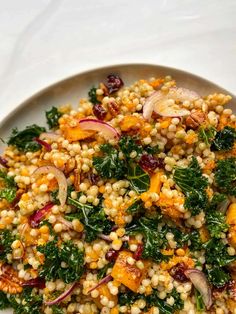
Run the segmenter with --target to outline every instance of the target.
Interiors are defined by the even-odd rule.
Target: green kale
[[[198,312],[201,312],[205,310],[205,306],[203,301],[202,296],[198,291],[199,290],[195,289],[195,296],[196,304],[196,308]]]
[[[124,178],[124,176],[126,172],[126,168],[125,161],[120,159],[118,150],[115,149],[112,145],[108,144],[100,145],[101,151],[105,154],[101,157],[93,157],[93,165],[94,167],[97,171],[99,175],[103,178],[109,179],[113,178],[120,179]]]
[[[206,224],[207,228],[210,233],[211,237],[220,238],[222,233],[227,231],[229,226],[226,224],[226,220],[224,215],[220,212],[219,211],[216,211],[212,212],[207,212],[206,217]]]
[[[63,309],[58,305],[54,305],[50,308],[52,309],[52,313],[55,314],[64,314],[65,313]]]
[[[54,129],[58,127],[59,125],[59,121],[58,123],[59,118],[63,115],[62,114],[57,108],[53,106],[50,110],[46,111],[46,113],[45,113],[48,126],[49,126],[49,129]]]
[[[12,307],[14,311],[14,314],[40,314],[42,313],[42,309],[43,297],[30,288],[24,288],[23,292],[19,295],[13,296],[15,295],[11,295],[9,299]],[[19,301],[18,301],[20,298],[20,304]]]
[[[7,259],[7,255],[12,253],[12,249],[11,246],[13,242],[16,238],[17,237],[13,236],[11,231],[7,229],[0,231],[0,260],[5,261],[6,263]]]
[[[211,145],[211,150],[214,151],[228,151],[232,149],[236,138],[236,131],[234,128],[227,126],[223,129],[217,132],[213,141]]]
[[[143,203],[141,199],[137,199],[139,200],[136,200],[133,204],[128,207],[126,211],[127,211],[128,214],[132,214],[132,215],[136,214],[140,214],[140,213],[144,212],[145,209],[144,208]]]
[[[0,310],[3,310],[7,308],[11,307],[11,305],[8,299],[6,294],[4,292],[0,291]]]
[[[164,233],[158,231],[157,226],[158,228],[158,223],[160,218],[158,217],[154,219],[150,219],[146,217],[143,217],[135,221],[133,221],[130,225],[126,227],[126,230],[127,234],[133,235],[139,233],[143,234],[144,240],[144,245],[142,255],[143,258],[146,258],[154,260],[156,262],[160,262],[167,259],[168,258],[159,251],[165,246],[165,241],[166,241]]]
[[[106,233],[104,234],[110,233],[113,223],[109,220],[108,220],[102,207],[100,206],[94,206],[80,203],[78,200],[75,200],[70,197],[68,197],[68,204],[75,206],[79,211],[78,212],[66,215],[65,218],[71,221],[74,219],[79,219],[84,224],[86,233],[85,236],[85,240],[86,242],[90,242],[94,241],[99,233]]]
[[[52,200],[54,204],[59,205],[60,203],[59,199],[58,198],[58,191],[60,190],[56,189],[54,190],[50,193]],[[70,197],[71,196],[71,192],[75,191],[75,189],[73,185],[69,185],[67,189],[67,197]]]
[[[0,171],[0,181],[2,181],[4,185],[4,187],[0,189],[0,199],[5,199],[10,203],[15,199],[17,190],[16,184],[13,177],[12,176],[8,176],[6,172],[1,170]]]
[[[214,286],[218,288],[220,288],[224,286],[229,282],[231,278],[229,274],[221,268],[217,266],[215,266],[212,268],[207,270],[207,276],[209,280],[212,284]]]
[[[34,140],[36,138],[42,133],[45,132],[45,128],[34,124],[30,126],[27,126],[24,130],[20,131],[17,130],[19,129],[13,129],[9,140],[8,141],[8,145],[11,145],[16,147],[19,151],[24,152],[35,152],[41,149],[41,145]]]
[[[186,197],[184,206],[191,211],[193,215],[196,215],[206,208],[208,201],[207,195],[206,193],[206,189],[208,185],[208,181],[202,174],[201,169],[196,158],[197,157],[192,157],[192,160],[187,168],[176,168],[174,174],[173,178],[175,182],[181,189]]]
[[[89,100],[92,104],[96,104],[101,102],[99,101],[98,101],[96,92],[96,88],[94,87],[93,87],[89,90],[88,95]]]
[[[216,184],[220,191],[224,193],[232,196],[236,196],[236,158],[233,157],[217,161],[217,164],[215,172],[215,180]]]
[[[221,204],[228,199],[227,198],[224,194],[219,193],[215,193],[209,203],[207,207],[206,212],[209,212],[216,211]]]
[[[227,265],[235,260],[236,260],[236,256],[230,256],[227,251],[227,247],[220,239],[212,238],[207,242],[203,244],[203,248],[205,249],[205,253],[206,263],[209,264],[213,264],[211,265],[222,267]]]
[[[158,145],[152,146],[148,145],[144,147],[144,150],[148,153],[146,154],[154,155],[160,152],[160,149]]]
[[[129,136],[122,136],[120,140],[119,141],[119,146],[122,152],[127,159],[129,159],[132,152],[136,152],[138,157],[139,156],[140,156],[143,151],[143,147],[141,145],[137,144],[137,138],[136,138]]]
[[[125,305],[129,305],[129,306],[136,302],[137,300],[141,299],[145,299],[145,295],[141,294],[138,294],[131,291],[130,291],[123,293],[119,293],[118,297],[119,302],[118,300],[119,305],[123,306]]]
[[[38,246],[37,249],[40,253],[44,254],[45,258],[44,264],[42,266],[39,273],[40,277],[44,277],[47,280],[52,280],[61,279],[66,283],[70,283],[79,280],[83,273],[84,269],[83,270],[84,264],[84,253],[75,245],[70,241],[63,242],[60,248],[58,247],[56,239],[52,241],[48,242],[44,245]],[[61,265],[63,262],[67,267]]]
[[[106,276],[107,271],[111,266],[112,268],[112,264],[111,263],[107,263],[109,264],[106,264],[103,268],[99,269],[97,275],[97,279],[99,279],[99,280]]]
[[[150,178],[148,174],[138,165],[134,163],[129,163],[128,170],[127,178],[130,182],[130,184],[134,190],[138,193],[142,193],[148,190],[149,188],[150,182]]]
[[[212,141],[213,141],[214,138],[217,131],[216,130],[214,127],[207,127],[209,128],[200,127],[199,130],[198,136],[200,140],[204,141],[207,146],[210,146]]]
[[[191,243],[189,247],[190,247],[190,250],[195,251],[201,250],[202,248],[203,243],[202,243],[199,232],[196,230],[192,231],[192,232],[188,234],[188,239],[189,239]]]

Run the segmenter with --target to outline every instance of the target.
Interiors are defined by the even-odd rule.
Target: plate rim
[[[216,89],[220,89],[224,93],[230,94],[233,98],[236,98],[236,95],[212,81],[194,73],[178,68],[158,64],[150,63],[136,62],[132,63],[123,63],[111,64],[103,66],[93,67],[89,69],[67,76],[57,81],[42,88],[21,102],[4,117],[0,121],[0,130],[4,126],[8,119],[10,119],[19,111],[30,102],[32,102],[35,98],[39,97],[45,93],[49,90],[70,80],[72,80],[81,75],[89,75],[90,73],[104,70],[108,70],[112,68],[127,67],[129,66],[134,67],[154,67],[169,71],[173,71],[188,75],[189,75],[193,78],[199,79],[209,84],[214,85]]]

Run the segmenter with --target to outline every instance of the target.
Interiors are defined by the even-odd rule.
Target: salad
[[[68,313],[95,314],[143,313],[147,314],[236,313],[236,117],[227,106],[232,97],[220,93],[201,95],[194,91],[182,87],[170,76],[138,80],[128,87],[118,75],[111,74],[88,91],[88,97],[80,99],[78,108],[74,109],[69,105],[54,107],[45,112],[45,126],[33,124],[23,129],[14,128],[6,141],[6,147],[0,159],[0,309],[12,308],[15,314],[64,314]]]

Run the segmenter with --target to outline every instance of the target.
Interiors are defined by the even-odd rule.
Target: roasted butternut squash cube
[[[236,203],[232,203],[228,208],[227,212],[226,221],[228,224],[232,225],[236,224]]]
[[[124,285],[134,292],[137,292],[140,285],[146,274],[148,269],[149,263],[148,261],[143,261],[144,267],[143,269],[139,269],[135,264],[131,265],[127,262],[128,257],[133,257],[133,253],[126,251],[121,251],[119,254],[112,271],[111,276],[116,280]]]

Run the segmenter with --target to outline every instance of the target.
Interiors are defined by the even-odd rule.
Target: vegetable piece
[[[211,145],[211,150],[214,151],[227,151],[232,149],[233,148],[236,137],[236,131],[234,128],[227,126],[223,129],[217,132],[213,141]]]
[[[215,136],[216,132],[217,132],[215,128],[211,126],[212,127],[203,128],[205,127],[200,127],[199,130],[198,136],[200,140],[204,141],[204,143],[208,146],[210,146]]]
[[[113,278],[111,275],[108,275],[102,279],[99,283],[89,290],[88,289],[88,293],[89,293],[103,285],[111,281]]]
[[[137,292],[140,285],[147,272],[149,264],[149,262],[145,261],[143,261],[144,267],[142,270],[138,268],[135,264],[131,265],[127,262],[127,258],[129,257],[133,257],[133,253],[126,251],[121,251],[119,254],[117,259],[114,265],[111,275],[113,278],[127,287],[131,290],[135,292]]]
[[[0,166],[1,164],[4,168],[8,168],[8,161],[4,158],[1,156],[0,157]]]
[[[99,295],[98,297],[94,299],[94,301],[98,308],[101,309],[105,306],[101,304],[101,297],[103,296],[107,298],[108,300],[114,302],[114,307],[117,304],[118,300],[118,299],[117,295],[112,295],[106,283],[104,283],[96,287],[96,289],[99,293]],[[110,280],[114,279],[110,276],[111,278]]]
[[[165,173],[162,171],[157,171],[156,173],[152,174],[151,178],[150,179],[150,186],[148,191],[152,193],[153,192],[157,193],[158,195],[160,192],[162,183],[161,180],[161,176]]]
[[[44,206],[44,207],[39,210],[38,210],[35,212],[30,216],[29,217],[29,223],[33,229],[38,227],[40,223],[51,209],[54,205],[51,201]]]
[[[50,110],[46,111],[46,113],[45,113],[48,126],[49,126],[49,129],[53,129],[58,128],[59,124],[58,119],[59,121],[59,119],[62,115],[62,114],[57,108],[53,106]]]
[[[202,297],[204,303],[207,309],[208,309],[208,311],[212,304],[212,299],[211,290],[209,284],[205,275],[202,271],[195,269],[189,269],[185,271],[185,275],[190,279],[194,286],[200,293]]]
[[[12,235],[11,231],[7,229],[5,229],[0,231],[0,260],[6,262],[7,260],[7,256],[8,254],[12,254],[12,250],[11,246],[12,244],[15,240],[16,239],[14,235]]]
[[[52,173],[55,177],[56,181],[57,180],[59,188],[58,196],[61,206],[64,206],[66,202],[67,194],[67,181],[65,176],[64,173],[55,167],[53,166],[42,166],[35,170],[33,174],[35,176]]]
[[[128,207],[126,211],[127,211],[127,213],[134,215],[134,214],[138,214],[142,212],[144,212],[144,208],[142,200],[138,199],[139,200],[136,200],[133,204]]]
[[[3,310],[8,308],[12,306],[11,305],[7,297],[7,294],[3,293],[5,292],[0,291],[0,310]]]
[[[41,145],[34,140],[34,139],[39,137],[41,133],[45,132],[45,128],[39,126],[35,124],[28,126],[23,130],[18,132],[18,129],[13,129],[10,137],[8,141],[8,145],[10,145],[15,146],[18,150],[26,153],[27,152],[33,152],[37,151],[41,149]]]
[[[161,116],[169,117],[184,116],[189,115],[190,111],[184,108],[179,105],[175,104],[175,101],[179,101],[182,102],[187,100],[189,101],[193,101],[199,98],[198,94],[194,92],[184,88],[170,88],[168,94],[166,94],[161,91],[154,92],[151,96],[147,98],[143,108],[143,115],[145,119],[149,120],[151,117],[153,111],[154,111]]]
[[[48,151],[48,152],[52,150],[52,149],[51,145],[46,142],[45,141],[40,139],[41,138],[36,138],[34,139],[39,145],[40,143],[40,145],[45,147],[46,151]]]
[[[45,280],[46,279],[42,278],[36,277],[38,278],[31,279],[23,282],[22,285],[24,287],[31,287],[31,288],[35,287],[39,289],[44,289],[46,286]]]
[[[51,305],[52,313],[53,314],[65,314],[64,309],[63,311],[63,307],[62,309],[61,307],[57,305],[53,305],[52,307]]]
[[[14,177],[10,176],[8,176],[6,172],[2,170],[0,170],[0,183],[2,180],[4,187],[3,187],[0,188],[0,199],[6,199],[9,203],[13,202],[16,196],[17,189],[16,184],[14,180]]]
[[[119,153],[112,145],[108,144],[105,144],[100,146],[101,151],[105,154],[101,157],[93,157],[93,165],[94,167],[97,171],[99,175],[103,178],[109,179],[113,178],[120,179],[124,178],[124,176],[126,172],[126,166],[124,160],[119,159]]]
[[[112,265],[113,264],[110,263],[106,264],[103,268],[99,269],[97,274],[97,278],[100,279],[104,278],[107,272],[107,271]],[[114,250],[113,251],[117,252],[117,256],[118,256],[118,252]],[[106,260],[107,258],[107,252],[106,254]]]
[[[202,296],[198,291],[199,290],[195,289],[195,296],[196,304],[196,308],[198,312],[201,312],[205,310],[205,307]]]
[[[228,195],[235,196],[236,196],[236,158],[232,157],[231,158],[227,158],[222,160],[218,160],[215,172],[215,181],[220,191]]]
[[[107,123],[103,121],[95,119],[81,119],[79,123],[81,129],[84,130],[91,130],[99,132],[103,135],[105,139],[115,139],[115,140],[119,139],[120,136],[117,130]]]
[[[227,225],[225,221],[225,216],[220,212],[217,211],[213,212],[208,212],[206,216],[206,224],[208,231],[209,229],[210,234],[212,237],[221,238],[222,233],[227,231],[229,226]]]
[[[48,242],[44,245],[38,246],[37,250],[45,256],[45,260],[39,271],[39,275],[47,280],[52,280],[61,279],[66,283],[70,283],[79,280],[83,273],[84,269],[84,253],[75,245],[70,241],[63,242],[60,248],[57,245],[57,240],[52,241]],[[65,263],[67,267],[62,267],[60,263]]]
[[[233,203],[228,207],[226,219],[227,224],[234,225],[236,225],[236,203]]]
[[[88,94],[89,98],[89,101],[93,104],[100,103],[100,102],[97,98],[96,92],[96,88],[94,87],[93,87],[89,90]]]
[[[52,301],[44,301],[44,304],[48,306],[50,306],[61,303],[62,301],[72,293],[77,284],[75,281],[69,288],[70,289],[68,289],[55,299]]]
[[[124,136],[124,135],[120,138],[119,142],[119,146],[122,152],[125,156],[125,157],[129,159],[132,152],[136,152],[138,158],[140,156],[143,151],[144,148],[140,145],[137,143],[138,139],[134,137],[128,136]]]
[[[137,193],[142,193],[148,190],[149,189],[150,179],[148,174],[144,171],[142,169],[139,165],[130,162],[128,167],[128,171],[127,178],[129,180],[132,187]]]
[[[213,268],[207,270],[207,276],[209,280],[215,287],[220,288],[224,287],[230,280],[230,278],[231,278],[229,274],[225,272],[222,268],[215,266],[213,266]]]

